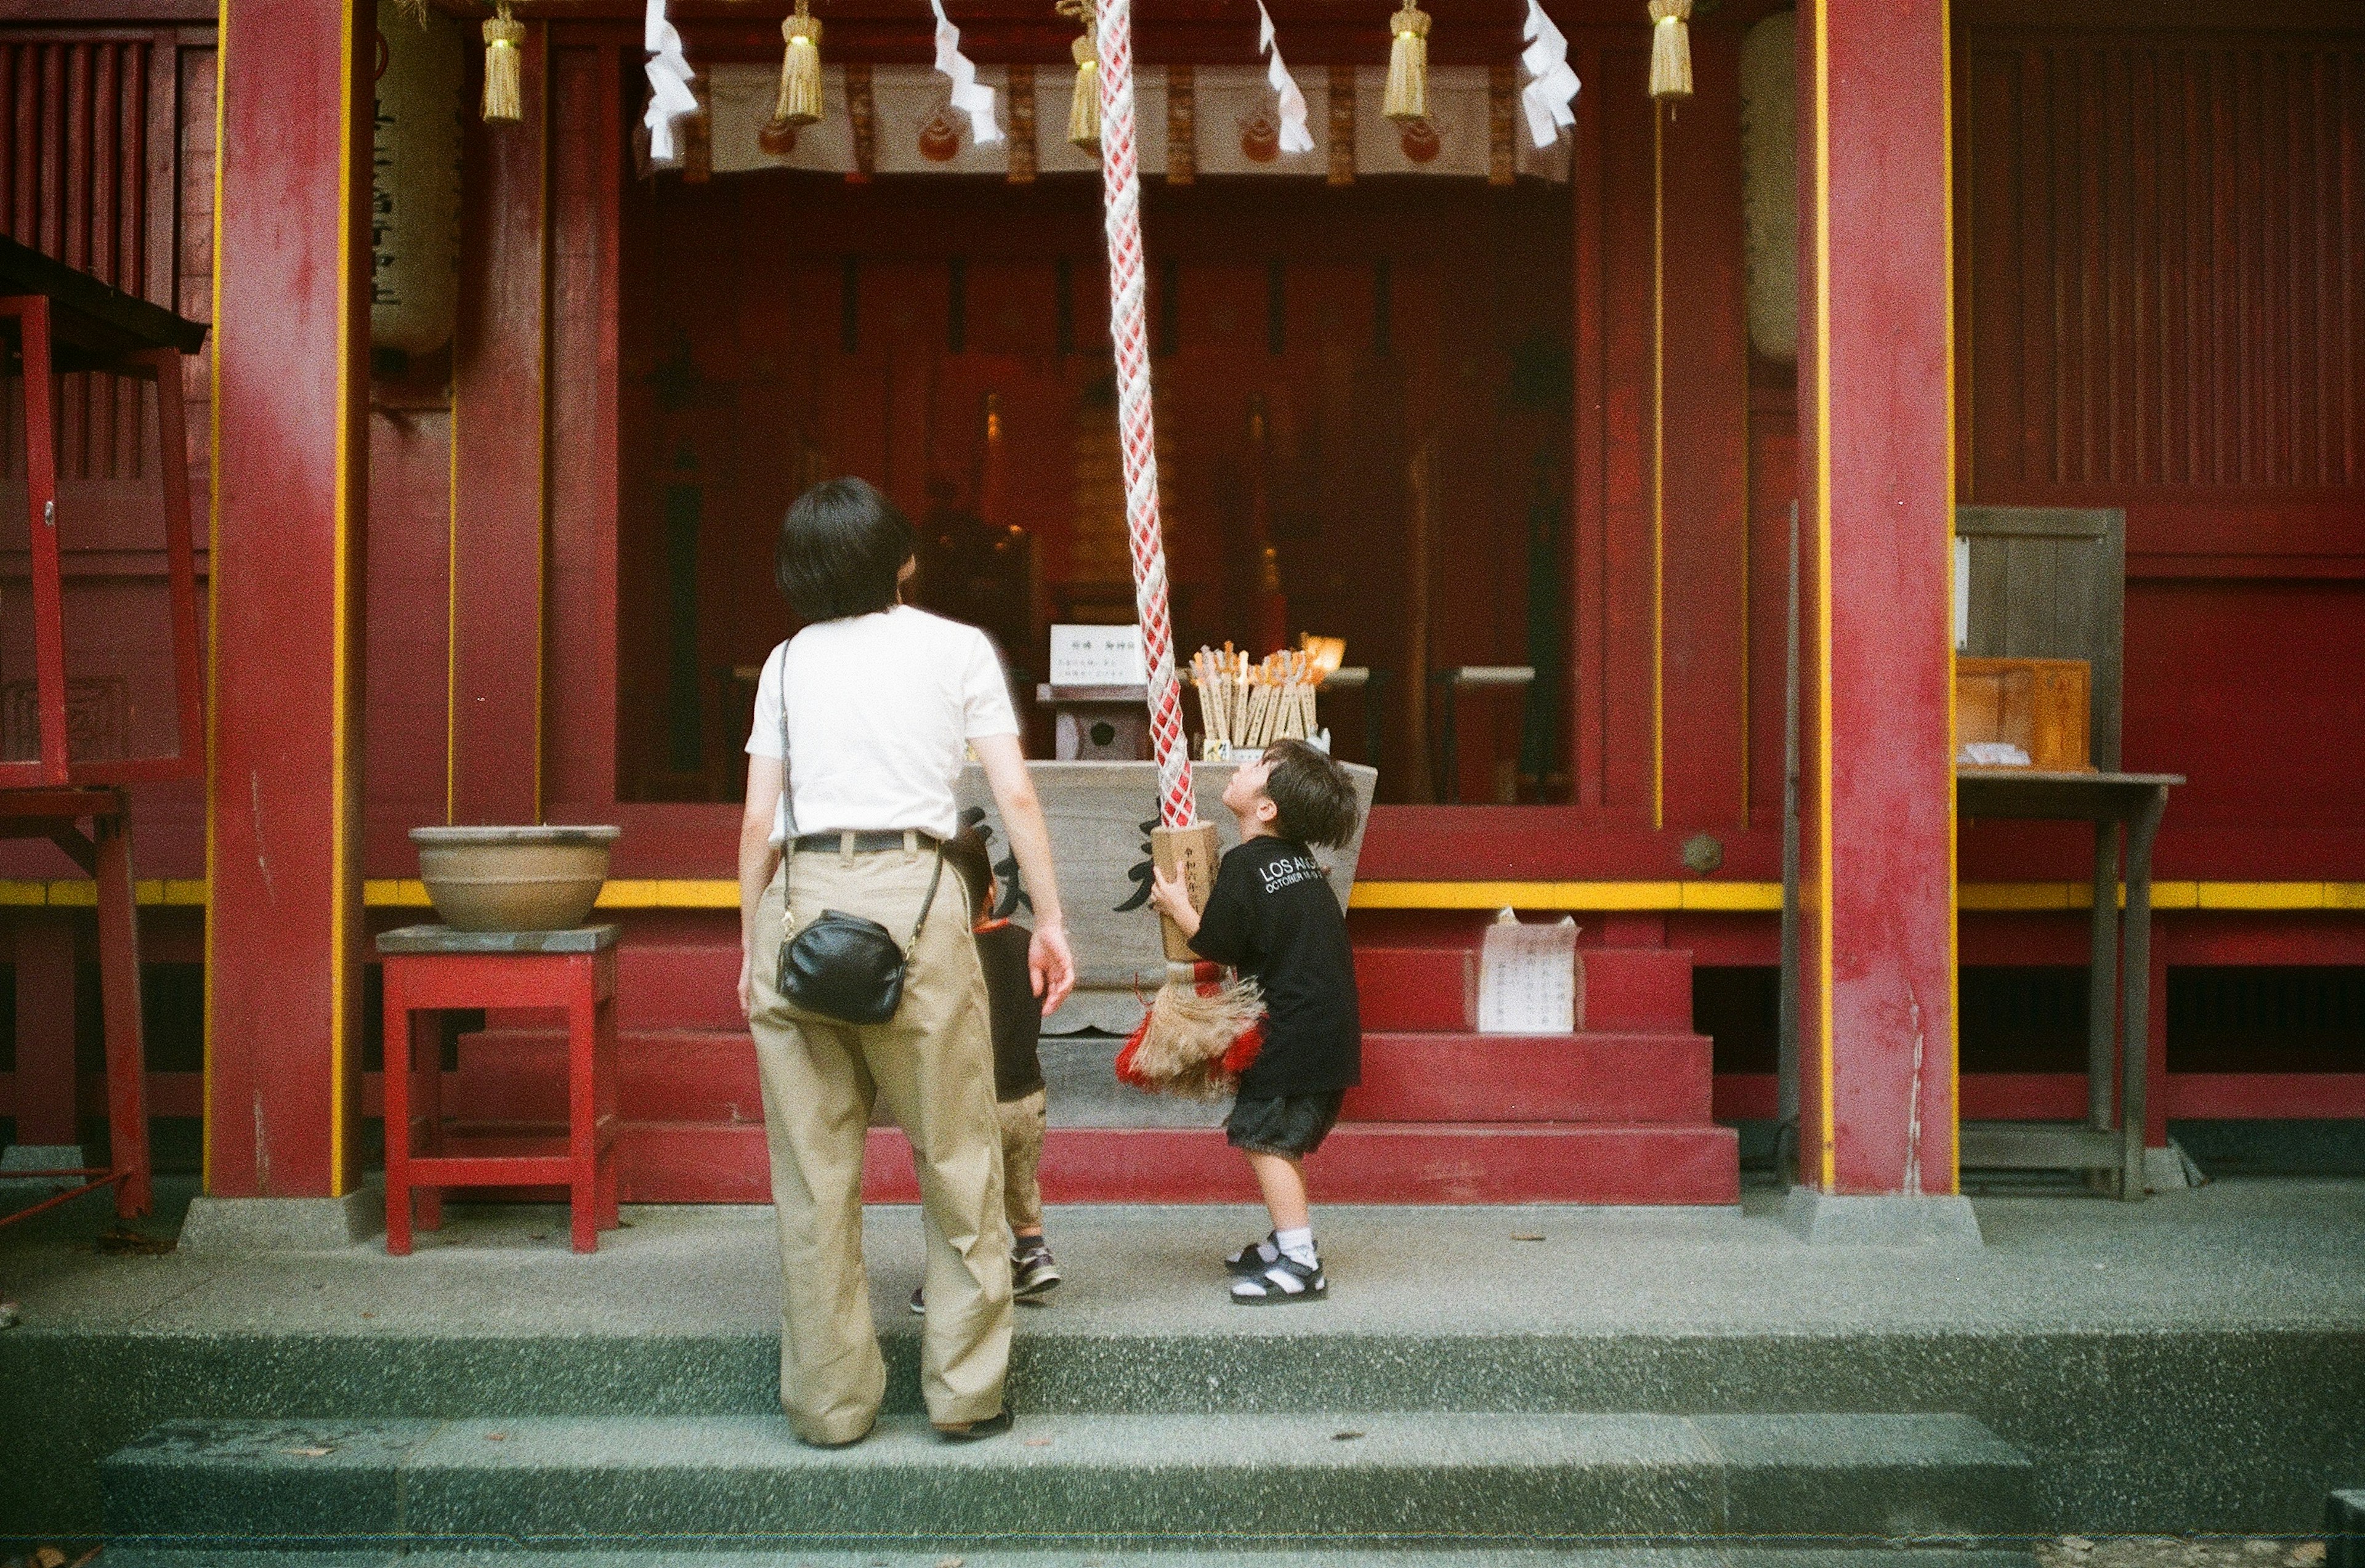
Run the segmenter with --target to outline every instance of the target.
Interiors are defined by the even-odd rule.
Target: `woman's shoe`
[[[943,1438],[955,1441],[968,1441],[1003,1434],[1011,1430],[1013,1424],[1012,1413],[1006,1408],[993,1416],[968,1423],[947,1425],[936,1424],[934,1429]]]

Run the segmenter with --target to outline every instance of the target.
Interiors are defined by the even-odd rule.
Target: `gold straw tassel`
[[[1071,54],[1077,68],[1069,119],[1068,140],[1080,148],[1097,151],[1101,129],[1095,44],[1090,30],[1071,40]]]
[[[1427,39],[1431,23],[1431,17],[1417,8],[1412,0],[1406,0],[1402,8],[1392,16],[1389,23],[1393,42],[1384,103],[1384,117],[1402,125],[1427,119]]]
[[[481,115],[485,122],[517,122],[522,118],[521,46],[526,33],[525,26],[515,19],[506,0],[502,0],[495,16],[482,24],[482,34],[487,47]]]
[[[1687,23],[1692,10],[1692,0],[1651,0],[1649,10],[1654,25],[1650,69],[1649,94],[1655,100],[1689,97],[1694,90]]]
[[[819,122],[823,115],[823,90],[819,46],[824,29],[821,21],[810,15],[807,0],[797,0],[794,11],[782,21],[781,31],[785,48],[780,87],[772,121],[774,127],[791,129]]]

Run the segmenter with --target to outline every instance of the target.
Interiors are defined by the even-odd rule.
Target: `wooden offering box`
[[[2018,745],[2028,754],[2032,768],[2057,771],[2092,771],[2090,745],[2090,666],[2086,660],[1958,657],[1956,662],[1956,748],[1976,742],[2001,742]]]

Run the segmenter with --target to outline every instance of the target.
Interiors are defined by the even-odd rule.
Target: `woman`
[[[757,1042],[780,1245],[783,1298],[781,1404],[800,1438],[827,1447],[858,1441],[873,1426],[885,1383],[862,1255],[861,1172],[874,1097],[911,1138],[928,1244],[922,1381],[931,1421],[947,1437],[966,1439],[1008,1428],[1002,1394],[1010,1342],[1012,1299],[986,994],[959,876],[937,877],[938,846],[958,830],[955,785],[968,750],[981,763],[1033,904],[1032,980],[1047,1014],[1066,998],[1074,980],[1044,820],[1021,750],[1005,678],[990,641],[978,630],[900,604],[900,586],[914,570],[913,532],[898,510],[861,479],[837,478],[810,489],[787,512],[777,548],[778,584],[808,627],[768,656],[757,686],[739,858],[743,939],[739,997]],[[775,986],[780,945],[828,909],[875,919],[908,948],[902,1003],[889,1022],[854,1026],[799,1010]]]

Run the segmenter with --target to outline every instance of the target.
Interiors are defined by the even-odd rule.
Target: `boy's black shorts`
[[[1342,1092],[1265,1099],[1242,1099],[1236,1102],[1225,1123],[1229,1145],[1245,1150],[1294,1159],[1308,1155],[1317,1149],[1338,1120],[1343,1099]]]

